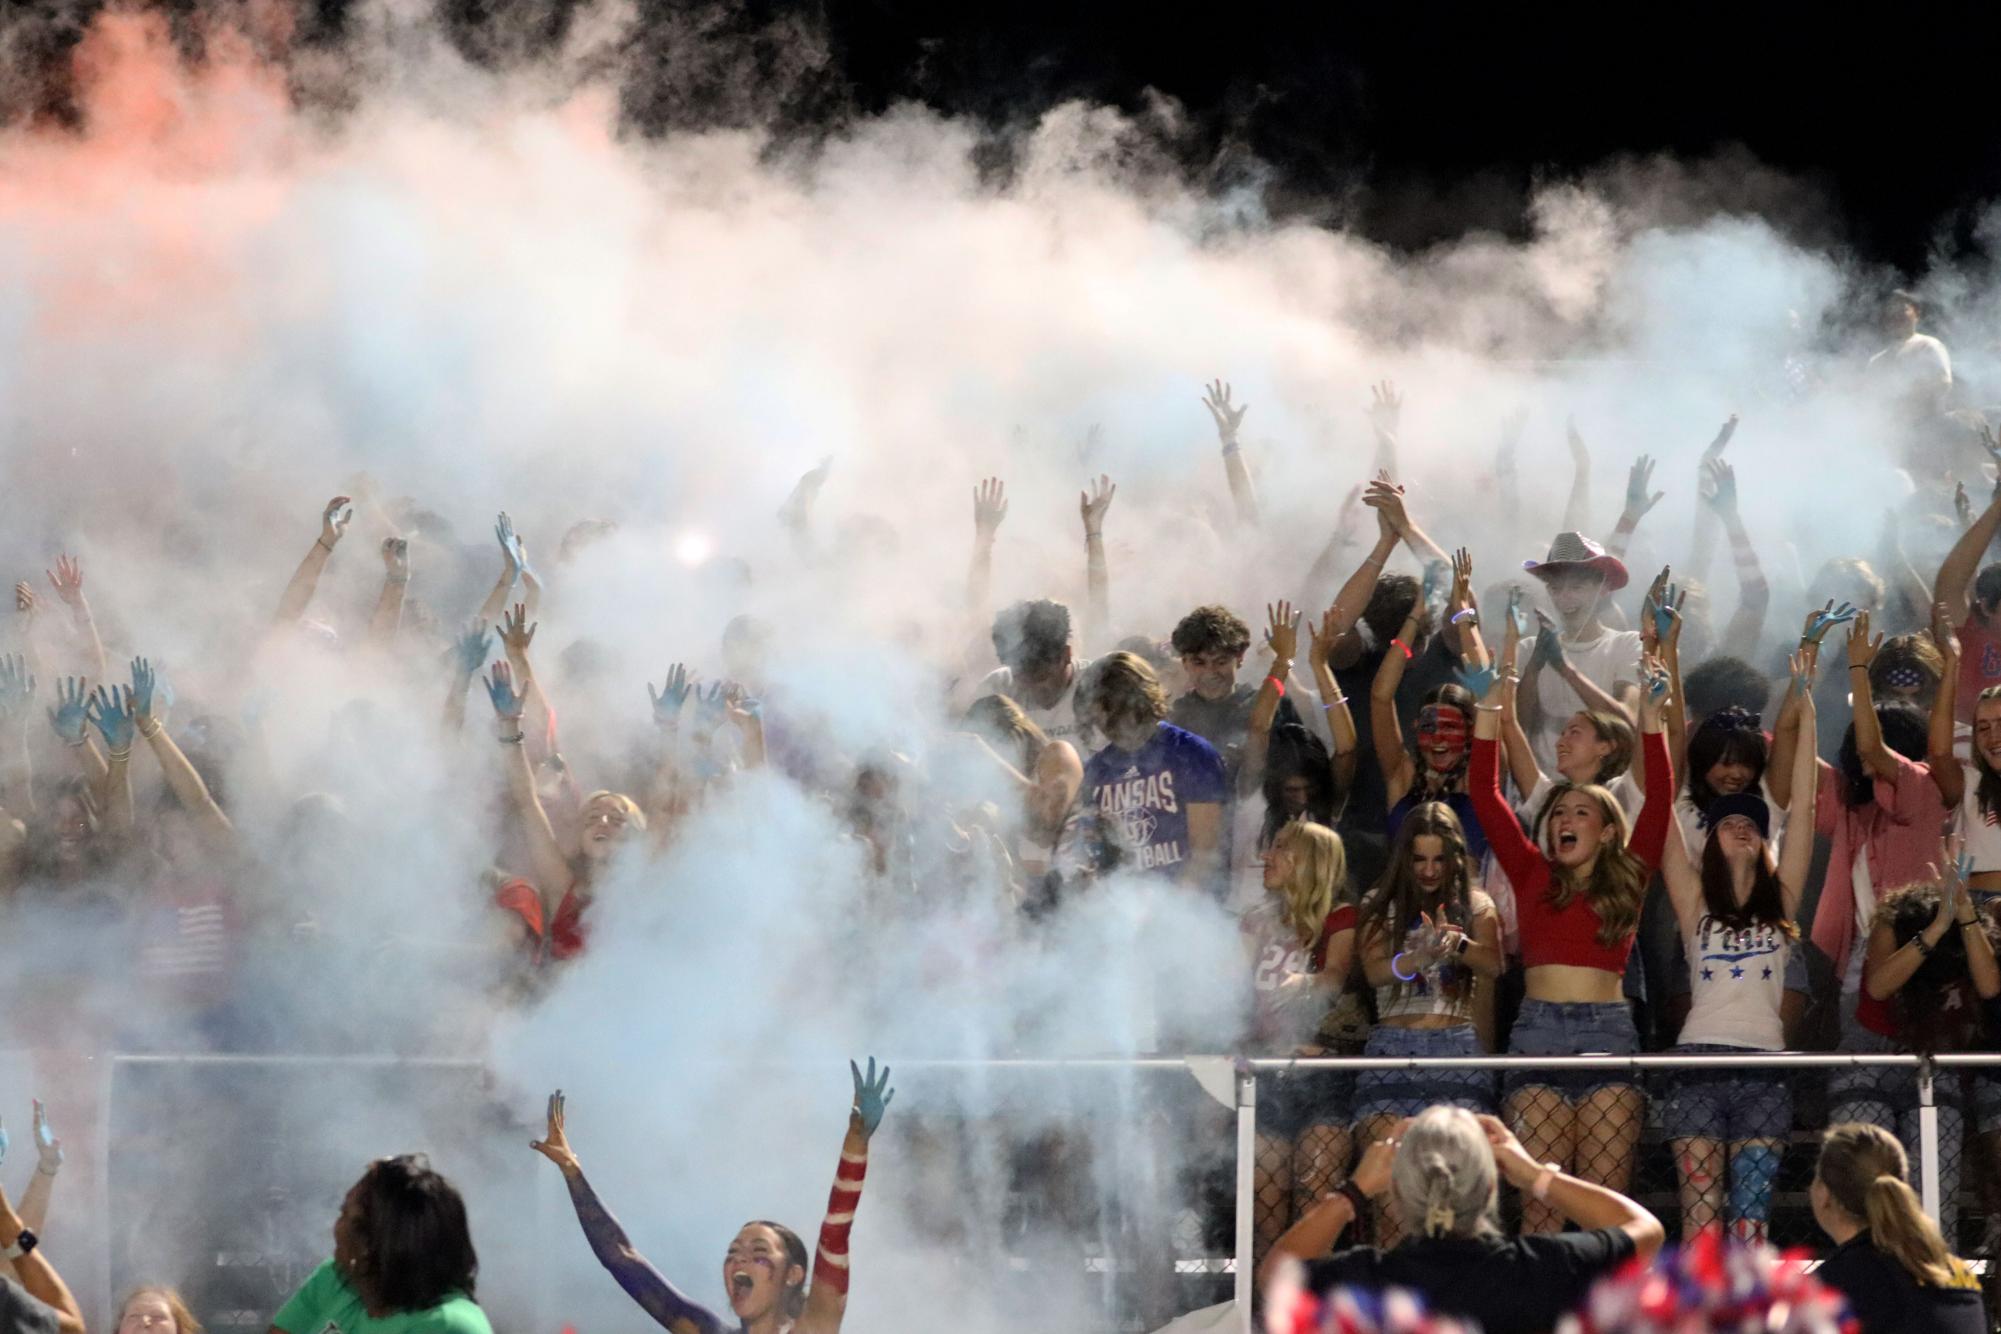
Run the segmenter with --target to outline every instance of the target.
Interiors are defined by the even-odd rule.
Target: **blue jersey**
[[[1197,735],[1163,721],[1142,749],[1130,753],[1109,745],[1098,751],[1085,766],[1085,789],[1090,809],[1097,813],[1103,833],[1121,846],[1127,867],[1174,874],[1190,855],[1187,808],[1191,803],[1223,804],[1227,790],[1224,764],[1216,749]]]

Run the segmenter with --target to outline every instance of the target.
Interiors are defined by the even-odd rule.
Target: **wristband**
[[[1281,699],[1285,696],[1286,690],[1285,683],[1276,674],[1265,677],[1266,682],[1272,684],[1275,688],[1278,695]]]
[[[15,1241],[0,1251],[0,1255],[9,1261],[21,1259],[38,1245],[38,1236],[32,1231],[23,1226]]]
[[[500,744],[507,745],[520,745],[524,743],[525,732],[517,731],[513,736],[502,736],[498,737]]]
[[[1531,1186],[1530,1194],[1537,1202],[1544,1202],[1554,1181],[1561,1173],[1561,1169],[1555,1162],[1545,1162]]]
[[[1928,957],[1932,952],[1934,947],[1926,940],[1921,932],[1912,938],[1912,942],[1917,948],[1921,956]]]
[[[1400,951],[1392,955],[1390,966],[1393,976],[1403,982],[1414,982],[1418,980],[1419,974],[1415,972],[1407,974],[1399,969],[1398,962],[1403,956],[1404,952]]]
[[[1412,659],[1414,655],[1410,647],[1400,637],[1392,637],[1390,643],[1395,647],[1401,650],[1407,661]]]
[[[1477,609],[1471,608],[1466,608],[1455,614],[1449,619],[1452,624],[1470,623],[1477,626],[1479,622],[1479,615]]]
[[[1369,1214],[1370,1202],[1366,1194],[1350,1180],[1345,1180],[1332,1193],[1347,1199],[1350,1203],[1356,1219],[1364,1218]]]

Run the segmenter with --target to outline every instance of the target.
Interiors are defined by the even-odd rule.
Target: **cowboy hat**
[[[1556,536],[1544,561],[1524,561],[1523,570],[1543,579],[1570,569],[1585,568],[1595,570],[1605,578],[1607,593],[1624,588],[1628,581],[1628,573],[1622,562],[1609,554],[1597,543],[1577,532],[1565,531]]]

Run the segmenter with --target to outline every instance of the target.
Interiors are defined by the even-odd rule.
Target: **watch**
[[[39,1239],[34,1232],[23,1226],[17,1238],[11,1245],[0,1251],[0,1256],[8,1260],[18,1260],[36,1248]]]
[[[1455,950],[1455,956],[1464,956],[1471,947],[1471,940],[1470,935],[1462,934],[1459,938]]]

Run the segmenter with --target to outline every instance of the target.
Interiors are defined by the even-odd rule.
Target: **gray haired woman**
[[[1634,1257],[1649,1261],[1665,1239],[1661,1223],[1639,1204],[1612,1190],[1535,1161],[1501,1120],[1441,1104],[1399,1124],[1389,1136],[1369,1147],[1350,1179],[1307,1212],[1274,1245],[1259,1276],[1267,1279],[1286,1256],[1307,1263],[1309,1288],[1411,1289],[1423,1296],[1430,1310],[1476,1321],[1487,1334],[1542,1334],[1581,1302],[1595,1279]],[[1497,1227],[1498,1183],[1503,1178],[1518,1191],[1555,1209],[1580,1231],[1506,1238]],[[1411,1236],[1389,1251],[1357,1245],[1329,1255],[1344,1232],[1372,1208],[1370,1202],[1392,1193]]]

